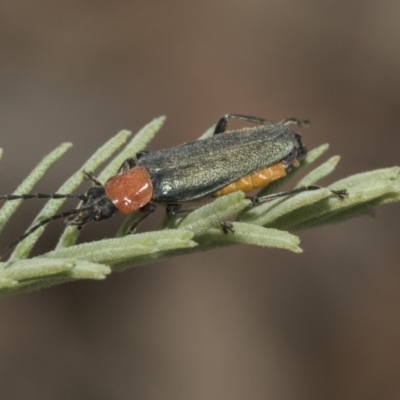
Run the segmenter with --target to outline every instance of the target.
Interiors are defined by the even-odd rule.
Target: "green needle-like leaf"
[[[35,186],[43,177],[46,173],[65,153],[72,145],[71,143],[63,143],[50,153],[36,166],[22,183],[18,187],[12,194],[19,194],[30,193]],[[9,201],[4,204],[0,211],[0,232],[5,226],[7,222],[17,209],[19,205],[24,201],[22,200],[12,200],[14,201]]]
[[[254,205],[242,192],[236,192],[216,199],[179,218],[168,218],[165,230],[124,236],[133,220],[141,215],[140,211],[129,216],[119,230],[120,237],[75,245],[78,232],[74,227],[68,227],[63,234],[56,249],[33,259],[24,259],[44,229],[40,229],[21,242],[8,262],[0,262],[0,295],[15,294],[80,279],[102,279],[113,270],[118,270],[167,258],[234,244],[244,244],[283,249],[298,253],[302,251],[299,245],[299,238],[288,231],[304,229],[341,221],[355,216],[371,214],[376,206],[400,200],[400,167],[392,167],[354,175],[336,182],[329,187],[276,198],[271,201]],[[143,150],[163,124],[165,117],[159,117],[144,127],[104,168],[97,178],[102,183],[115,174],[126,159]],[[59,188],[58,193],[73,193],[83,180],[83,171],[92,172],[124,145],[130,135],[129,131],[122,131],[104,145],[69,179]],[[72,145],[62,144],[42,161],[18,188],[15,193],[29,193],[45,173],[64,153]],[[292,170],[284,178],[274,182],[257,195],[262,196],[277,192],[279,187],[318,159],[328,148],[327,144],[310,151],[299,167]],[[294,187],[314,185],[333,171],[340,158],[336,155],[309,172]],[[7,222],[21,201],[15,200],[6,203],[0,211],[0,230]],[[64,200],[50,200],[39,214],[34,223],[57,212]],[[348,197],[341,199],[331,191],[347,189]],[[220,226],[228,221],[233,221],[229,227],[226,234]],[[213,125],[201,138],[212,136],[215,129]],[[192,206],[182,205],[183,210]]]
[[[106,239],[94,242],[77,245],[62,249],[52,251],[43,255],[43,257],[56,258],[64,258],[83,259],[95,263],[101,263],[115,267],[119,267],[127,265],[136,265],[151,261],[153,257],[159,253],[189,247],[193,247],[197,245],[192,239],[194,233],[184,230],[167,230],[161,231],[130,235],[120,238]]]
[[[220,197],[215,200],[211,203],[199,208],[186,216],[176,225],[181,229],[187,229],[197,234],[203,232],[212,227],[214,227],[224,222],[233,215],[241,211],[250,205],[251,201],[245,199],[244,193],[240,192],[235,192],[228,195]]]
[[[314,185],[334,171],[337,165],[340,160],[340,156],[334,156],[324,163],[312,171],[304,177],[297,183],[296,187],[306,186],[310,185]]]
[[[90,157],[88,161],[83,164],[57,191],[57,193],[73,193],[85,178],[83,172],[86,171],[90,172],[93,171],[106,160],[127,140],[131,133],[127,131],[122,131],[113,138],[107,142]],[[22,242],[16,247],[11,257],[12,258],[23,258],[27,256],[34,245],[43,232],[46,227],[41,227]],[[50,200],[43,208],[35,219],[31,226],[43,219],[47,218],[56,213],[65,201],[65,199],[59,200]]]
[[[283,249],[298,253],[302,252],[302,249],[299,247],[300,241],[298,237],[288,232],[271,228],[266,228],[241,222],[233,222],[232,227],[233,231],[226,234],[222,233],[220,229],[213,228],[204,233],[199,239],[200,243],[214,245],[216,241],[221,246],[228,244],[245,244],[254,245],[262,247]]]

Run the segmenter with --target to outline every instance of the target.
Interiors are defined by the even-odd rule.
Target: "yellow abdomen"
[[[250,192],[256,189],[261,188],[266,186],[275,180],[282,178],[286,175],[286,170],[285,165],[281,162],[278,163],[263,169],[250,174],[232,183],[217,191],[212,195],[216,197],[224,195],[237,191]]]

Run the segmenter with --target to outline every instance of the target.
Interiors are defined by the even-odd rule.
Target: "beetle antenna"
[[[18,244],[35,231],[42,226],[50,222],[58,219],[67,217],[71,215],[76,214],[81,210],[78,209],[74,209],[58,214],[56,214],[48,218],[42,220],[32,227],[4,250],[2,252],[0,255],[0,259],[1,259],[10,251],[15,248]]]
[[[47,198],[54,199],[78,198],[83,201],[87,200],[87,196],[85,195],[69,194],[62,194],[56,193],[50,194],[34,193],[32,194],[10,195],[4,195],[0,196],[0,200],[6,200],[6,201],[22,199],[24,200],[36,198],[39,199],[49,199]]]

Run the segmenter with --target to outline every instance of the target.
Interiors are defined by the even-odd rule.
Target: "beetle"
[[[301,135],[289,129],[288,125],[307,126],[308,122],[289,117],[278,123],[261,118],[238,114],[225,114],[218,120],[212,137],[153,152],[143,151],[128,159],[121,166],[117,174],[109,178],[103,185],[90,173],[85,174],[95,185],[84,194],[32,194],[0,196],[0,200],[6,200],[40,198],[77,198],[83,201],[79,208],[54,215],[37,223],[2,253],[1,257],[41,226],[56,219],[65,218],[65,223],[81,229],[87,222],[108,219],[117,212],[128,214],[138,210],[143,212],[127,232],[132,232],[138,224],[154,210],[157,204],[165,204],[167,215],[174,215],[191,211],[194,209],[181,209],[182,204],[207,198],[225,195],[235,191],[251,192],[285,176],[292,169],[298,167],[307,154],[307,149],[303,144]],[[251,198],[254,204],[303,191],[320,189],[320,186],[313,185],[260,197],[255,196]],[[228,120],[233,118],[258,124],[258,126],[227,131]],[[347,194],[346,190],[331,191],[340,198],[344,198]]]

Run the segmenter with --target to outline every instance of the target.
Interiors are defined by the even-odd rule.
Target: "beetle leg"
[[[138,216],[133,222],[127,231],[126,234],[130,234],[134,232],[141,222],[150,214],[156,209],[155,205],[151,203],[148,203],[143,207],[139,209],[142,212]]]
[[[170,204],[169,206],[168,204],[166,211],[167,215],[172,217],[177,215],[191,212],[197,209],[199,207],[193,207],[189,209],[181,209],[181,205],[179,204]],[[231,233],[235,233],[234,232],[233,224],[229,222],[223,221],[225,222],[220,223],[220,225],[222,229],[225,234]]]
[[[323,187],[316,185],[309,185],[307,186],[302,186],[294,189],[273,194],[260,197],[254,196],[256,197],[251,198],[253,204],[256,204],[270,201],[276,198],[282,197],[295,194],[306,191],[309,191],[321,189]],[[341,190],[331,190],[332,193],[340,199],[345,199],[348,195],[346,188]]]
[[[166,208],[166,214],[169,216],[175,216],[179,211],[181,207],[181,205],[179,204],[168,204]]]
[[[258,124],[266,126],[283,125],[287,126],[293,124],[299,127],[305,127],[309,125],[309,120],[302,120],[295,118],[289,117],[291,118],[286,118],[276,124],[272,121],[257,117],[244,115],[240,114],[226,114],[221,117],[216,125],[215,132],[214,130],[214,135],[222,133],[226,131],[227,125],[229,119],[237,119],[247,121]]]
[[[309,120],[301,120],[296,118],[292,118],[292,117],[290,118],[286,118],[276,124],[279,125],[285,125],[285,126],[293,124],[299,127],[305,127],[309,126]]]
[[[182,205],[180,204],[168,204],[166,210],[167,215],[170,216],[175,216],[179,214],[184,214],[189,213],[197,209],[199,207],[196,207],[181,209]]]
[[[219,134],[225,132],[227,127],[228,121],[230,119],[237,119],[247,121],[254,123],[261,124],[259,125],[271,126],[275,125],[275,123],[269,120],[257,117],[238,114],[226,114],[221,117],[216,125],[215,132],[214,130],[214,135]]]
[[[225,221],[220,224],[222,229],[225,234],[232,233],[236,232],[235,231],[232,223],[230,222]]]
[[[117,173],[125,172],[137,166],[138,162],[137,162],[140,157],[144,154],[147,153],[149,153],[149,151],[141,151],[137,153],[136,153],[135,157],[130,157],[124,161],[120,167],[119,168]]]
[[[129,157],[129,158],[125,160],[119,168],[118,171],[118,173],[124,172],[131,169],[137,165],[137,158],[135,157]]]

